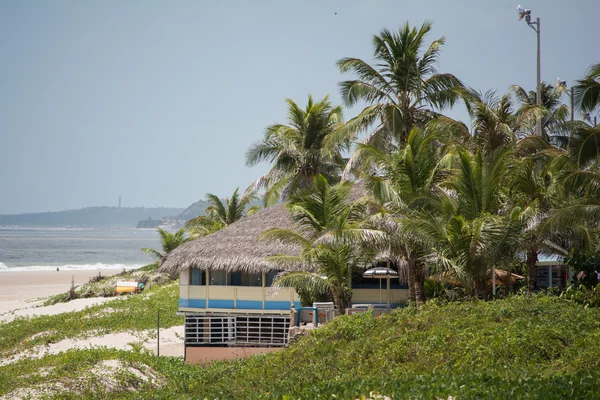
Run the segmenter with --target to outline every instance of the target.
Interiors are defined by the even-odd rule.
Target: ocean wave
[[[34,271],[47,271],[56,270],[57,266],[61,271],[88,270],[92,270],[125,269],[127,270],[138,269],[146,264],[106,264],[102,263],[90,264],[76,264],[54,265],[41,265],[21,266],[9,267],[0,261],[0,272]]]

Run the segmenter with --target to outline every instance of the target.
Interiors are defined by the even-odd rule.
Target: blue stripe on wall
[[[236,309],[247,309],[258,310],[262,309],[262,301],[246,300],[237,300],[236,305]]]
[[[239,309],[244,310],[258,310],[262,309],[262,301],[244,300],[237,300],[235,308],[233,300],[221,300],[209,299],[209,308]],[[206,299],[179,299],[179,308],[199,308],[203,309],[206,308]],[[290,301],[265,301],[265,310],[290,310]],[[299,301],[293,303],[295,308],[299,308],[301,305]]]
[[[206,303],[205,299],[179,299],[179,307],[182,308],[206,308]]]
[[[233,309],[234,307],[234,300],[221,300],[209,299],[208,303],[208,307],[211,308],[222,308]]]
[[[288,301],[265,301],[265,310],[289,310],[290,308],[290,302]]]

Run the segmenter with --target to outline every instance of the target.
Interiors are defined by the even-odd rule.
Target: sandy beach
[[[100,272],[105,276],[113,275],[122,271],[122,269],[93,270],[5,272],[0,273],[0,324],[12,321],[15,317],[24,316],[53,315],[67,312],[78,311],[90,306],[111,301],[116,298],[90,298],[78,299],[65,303],[60,303],[50,306],[40,307],[41,303],[38,299],[65,292],[70,288],[72,278],[76,286],[88,282],[91,277],[95,276]],[[154,351],[156,347],[155,340],[149,339],[150,331],[135,333],[124,332],[92,337],[85,339],[67,339],[55,344],[16,355],[8,359],[0,360],[0,365],[13,362],[23,357],[39,357],[45,354],[53,354],[73,348],[85,348],[91,346],[106,346],[124,350],[131,349],[129,342],[141,341],[148,350]],[[161,355],[183,356],[183,325],[166,329],[161,332]]]
[[[73,277],[76,286],[88,282],[91,277],[98,275],[99,271],[104,276],[112,275],[123,271],[119,269],[107,269],[97,270],[74,270],[52,271],[32,271],[0,272],[0,308],[3,302],[28,300],[40,297],[45,297],[65,292],[70,288]]]

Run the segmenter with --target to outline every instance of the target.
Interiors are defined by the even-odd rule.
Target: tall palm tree
[[[291,196],[287,205],[294,223],[294,229],[285,229],[275,228],[265,231],[260,237],[265,240],[277,240],[297,245],[301,248],[300,255],[278,255],[267,258],[271,261],[283,265],[290,264],[305,264],[308,268],[304,271],[288,271],[278,276],[274,282],[274,286],[298,287],[306,287],[317,293],[329,292],[342,313],[346,309],[350,301],[349,290],[352,270],[357,267],[367,265],[374,257],[372,250],[360,247],[360,243],[375,243],[382,239],[383,233],[361,227],[366,205],[363,201],[352,201],[349,195],[352,185],[348,180],[331,186],[325,177],[319,175],[314,179],[312,188],[301,190]]]
[[[586,75],[583,79],[577,81],[577,85],[573,88],[576,107],[582,112],[588,112],[592,113],[596,110],[600,110],[600,63],[591,66]]]
[[[159,265],[160,265],[168,254],[174,249],[192,239],[186,236],[186,228],[183,228],[174,233],[168,232],[158,227],[158,232],[161,238],[162,254],[161,252],[151,248],[142,248],[142,252],[143,252],[152,256],[156,259]]]
[[[231,197],[227,198],[223,201],[216,195],[209,193],[206,196],[209,206],[204,210],[205,214],[194,218],[190,220],[186,223],[186,229],[189,229],[191,236],[195,238],[200,236],[204,236],[226,227],[245,216],[252,215],[261,208],[257,205],[250,204],[258,198],[254,192],[247,192],[242,195],[239,194],[239,188],[236,188]]]
[[[252,166],[262,161],[266,161],[272,164],[270,171],[255,182],[252,187],[255,190],[262,188],[266,189],[264,200],[266,207],[280,200],[284,200],[297,189],[310,186],[314,177],[321,174],[331,183],[339,181],[339,175],[345,163],[340,151],[347,147],[347,143],[339,142],[327,149],[324,148],[324,140],[331,133],[343,125],[343,115],[341,106],[333,106],[328,96],[318,102],[314,102],[309,94],[307,106],[303,110],[293,101],[288,98],[288,125],[282,124],[269,125],[266,129],[262,141],[253,144],[246,153],[246,164]]]
[[[374,55],[374,65],[357,58],[343,58],[337,63],[341,73],[352,72],[357,79],[340,82],[342,101],[350,107],[364,101],[369,105],[358,115],[329,137],[327,143],[328,147],[337,145],[340,141],[354,141],[360,131],[364,131],[375,125],[374,130],[365,138],[364,143],[389,151],[405,143],[413,126],[422,126],[433,117],[438,115],[435,110],[441,110],[454,104],[462,90],[463,84],[453,75],[448,73],[438,74],[435,67],[438,62],[440,49],[445,42],[444,36],[434,41],[425,50],[425,37],[431,29],[431,22],[425,22],[419,29],[410,27],[407,23],[395,33],[385,29],[373,37]],[[345,170],[345,175],[349,174],[350,169],[358,165],[360,158],[360,149],[352,157]]]
[[[424,288],[424,256],[426,252],[419,240],[409,231],[403,229],[403,221],[417,210],[427,210],[431,208],[432,192],[444,176],[444,170],[441,165],[442,148],[439,143],[440,136],[415,127],[409,135],[405,146],[391,154],[369,145],[360,145],[364,159],[369,165],[376,166],[378,172],[377,176],[366,177],[365,180],[372,191],[374,196],[384,208],[369,221],[387,234],[389,250],[402,264],[406,265],[409,290],[409,300],[418,304],[425,301]]]

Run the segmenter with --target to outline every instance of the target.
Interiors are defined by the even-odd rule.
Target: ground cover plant
[[[34,317],[19,317],[11,322],[0,325],[0,358],[4,358],[39,345],[54,343],[66,338],[72,339],[91,336],[96,336],[123,331],[136,332],[156,328],[157,320],[157,311],[161,310],[161,327],[169,327],[183,324],[183,317],[177,315],[178,284],[174,283],[154,286],[137,295],[121,296],[105,303],[92,306],[81,311]]]
[[[42,382],[55,384],[64,380],[66,385],[77,389],[71,395],[56,391],[66,398],[290,398],[347,398],[369,397],[371,392],[398,398],[496,398],[600,398],[600,309],[585,306],[561,297],[545,295],[522,295],[491,302],[471,301],[442,304],[434,300],[422,307],[409,307],[378,319],[368,313],[339,318],[282,351],[243,360],[215,362],[205,367],[184,365],[182,358],[156,357],[144,351],[122,351],[102,349],[75,350],[38,359],[24,360],[0,367],[0,396]],[[112,384],[99,391],[90,390],[91,384],[81,383],[75,376],[91,376],[89,382],[99,382],[92,369],[106,360],[119,360],[122,367],[119,384]],[[24,324],[12,327],[12,332],[27,330]],[[141,371],[138,376],[131,370]]]

